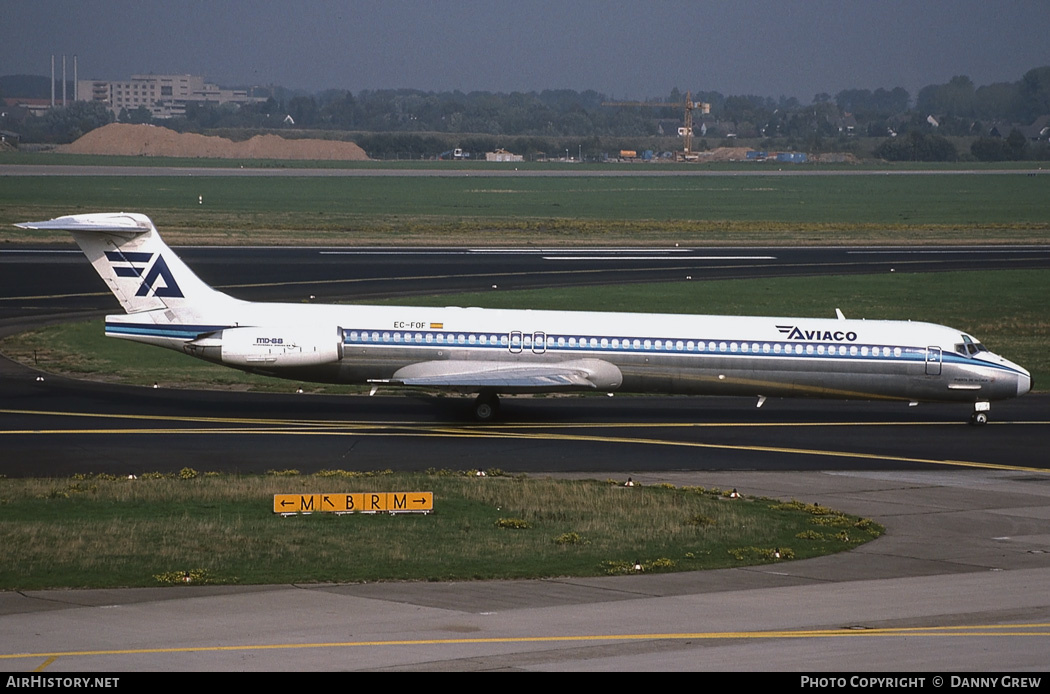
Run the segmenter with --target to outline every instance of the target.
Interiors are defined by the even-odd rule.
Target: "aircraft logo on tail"
[[[168,298],[184,298],[184,294],[179,287],[166,263],[161,255],[146,252],[136,252],[106,251],[105,255],[112,264],[114,271],[118,277],[136,277],[142,279],[142,283],[135,295],[141,297],[148,296],[152,288],[154,296]],[[156,255],[156,259],[150,267],[150,262]]]

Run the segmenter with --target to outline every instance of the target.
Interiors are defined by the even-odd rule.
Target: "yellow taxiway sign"
[[[429,513],[433,511],[433,492],[365,492],[355,493],[275,494],[273,500],[273,513],[284,514],[325,512],[330,513]]]

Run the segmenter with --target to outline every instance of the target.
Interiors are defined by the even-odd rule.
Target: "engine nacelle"
[[[343,331],[341,327],[319,329],[299,328],[238,327],[224,329],[186,344],[186,352],[208,359],[213,359],[225,364],[244,367],[292,367],[313,366],[338,362],[343,357]]]

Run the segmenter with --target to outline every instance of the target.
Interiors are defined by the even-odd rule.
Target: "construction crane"
[[[685,102],[603,102],[602,106],[651,107],[668,107],[684,109],[684,127],[679,129],[679,134],[683,139],[683,150],[681,154],[681,159],[695,159],[691,147],[693,133],[692,128],[693,111],[698,110],[704,114],[709,114],[711,106],[709,103],[692,101],[690,92],[686,92]]]

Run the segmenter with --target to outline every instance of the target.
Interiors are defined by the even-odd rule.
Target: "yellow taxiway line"
[[[339,642],[248,644],[217,646],[167,647],[0,654],[0,660],[46,658],[43,668],[62,657],[75,657],[213,652],[356,648],[368,647],[512,644],[589,642],[627,642],[669,640],[709,640],[904,637],[1050,637],[1050,623],[893,628],[745,631],[618,634],[592,634],[557,636],[523,636],[353,641]]]
[[[220,426],[183,428],[143,427],[0,430],[0,435],[229,435],[334,436],[509,439],[625,444],[826,457],[1048,474],[1050,470],[1032,467],[963,460],[939,459],[840,450],[682,441],[650,437],[611,436],[592,433],[558,433],[557,429],[621,429],[642,427],[646,429],[719,429],[768,427],[831,426],[945,426],[943,422],[842,422],[826,424],[814,423],[647,423],[641,424],[615,423],[496,425],[411,424],[388,422],[300,420],[111,414],[0,409],[0,414],[109,419],[151,422],[170,422],[224,425]],[[1026,422],[1023,424],[1048,424],[1044,422]]]

